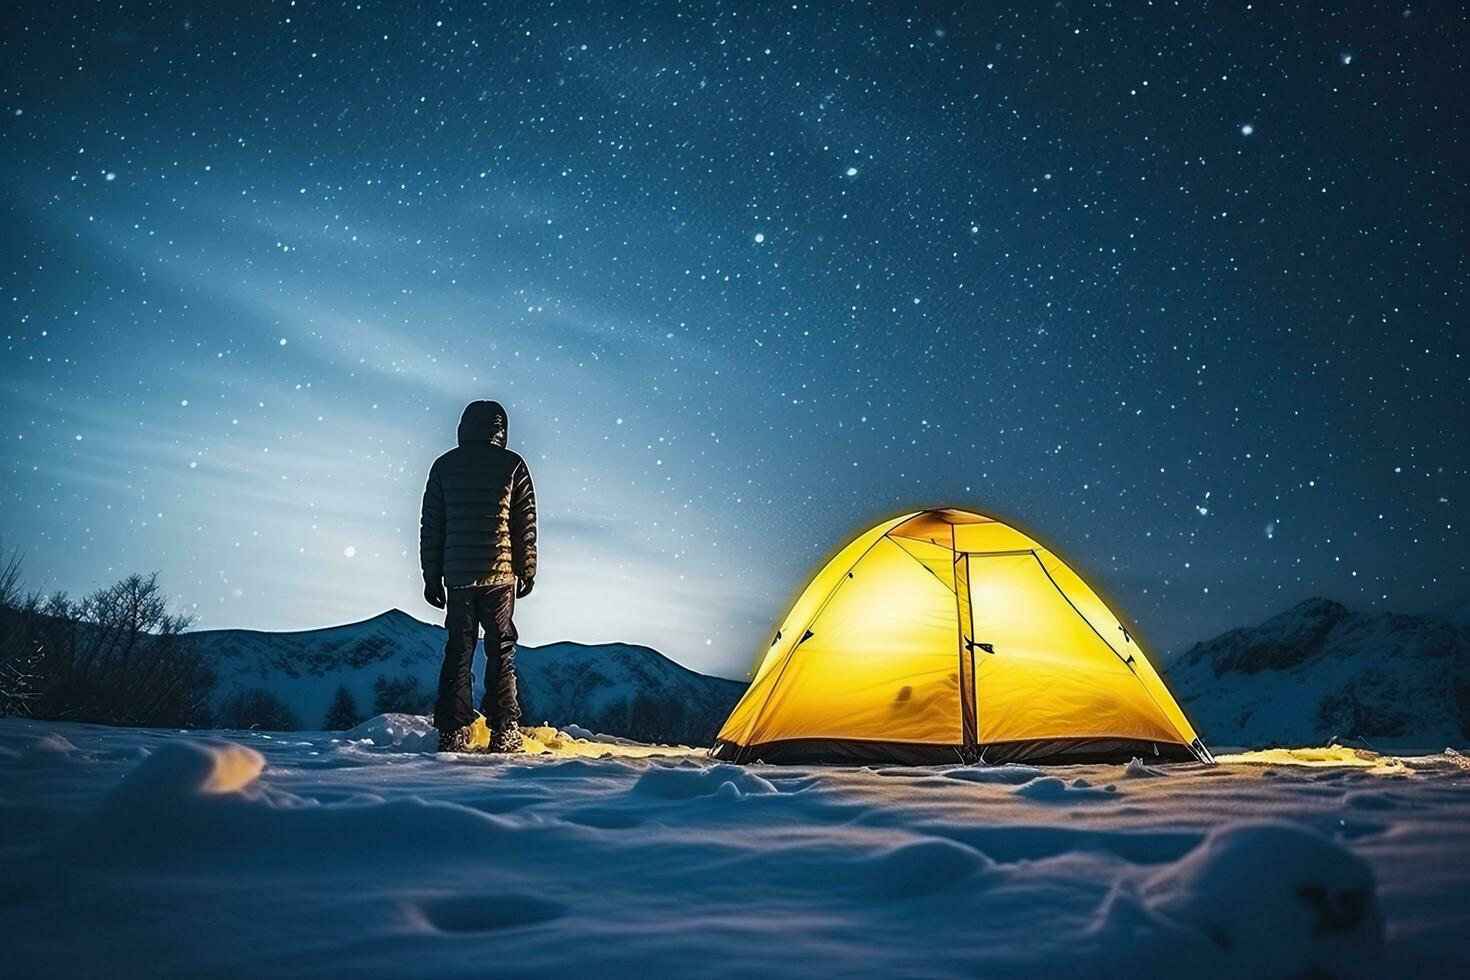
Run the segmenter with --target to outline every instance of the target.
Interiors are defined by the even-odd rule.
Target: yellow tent
[[[718,735],[713,755],[731,761],[909,763],[1126,760],[1131,757],[1214,761],[1129,629],[1075,570],[1032,537],[996,519],[957,508],[917,512],[885,521],[849,542],[809,583],[782,622],[750,685]]]

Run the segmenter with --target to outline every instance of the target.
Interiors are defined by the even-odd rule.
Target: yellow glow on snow
[[[1226,764],[1286,765],[1308,767],[1332,767],[1361,768],[1375,774],[1393,774],[1408,773],[1408,768],[1396,758],[1369,751],[1343,746],[1279,748],[1249,751],[1236,754],[1216,756],[1218,763]]]
[[[265,760],[261,754],[247,747],[233,744],[211,745],[212,770],[199,789],[204,794],[219,794],[235,792],[250,784],[263,771]]]

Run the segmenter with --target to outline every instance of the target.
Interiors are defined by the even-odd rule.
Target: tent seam
[[[1130,658],[1124,658],[1080,610],[1055,580],[1033,548],[1031,554],[1053,587],[1074,612],[1105,645],[1130,671],[1135,680],[1143,689],[1163,718],[1182,740],[1184,734],[1179,731],[1150,689],[1144,682],[1130,662]]]
[[[756,744],[754,736],[758,727],[769,707],[770,702],[780,684],[786,670],[794,656],[797,649],[806,638],[811,626],[820,616],[846,582],[851,581],[852,570],[882,541],[890,536],[886,530],[858,555],[839,578],[838,582],[805,624],[801,628],[801,637],[795,642],[783,661],[770,690],[759,711],[754,714],[748,734],[749,745]]]

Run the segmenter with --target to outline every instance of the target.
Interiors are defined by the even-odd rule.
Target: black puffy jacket
[[[475,401],[466,407],[458,428],[458,447],[439,457],[430,469],[421,510],[421,565],[426,582],[442,579],[448,587],[479,585],[513,585],[517,579],[532,580],[536,572],[536,513],[533,484],[526,464],[519,455],[505,448],[508,426],[504,407],[493,401]]]

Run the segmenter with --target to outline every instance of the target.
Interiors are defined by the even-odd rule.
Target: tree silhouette
[[[411,675],[404,675],[392,679],[380,674],[374,683],[374,714],[396,713],[415,714],[427,714],[433,710],[433,695],[421,690],[419,677]]]
[[[12,557],[0,571],[0,684],[4,687],[6,712],[50,719],[161,727],[207,727],[210,720],[210,698],[216,682],[212,671],[185,634],[189,618],[168,613],[169,599],[159,588],[156,575],[134,575],[76,601],[59,592],[49,597],[19,594],[18,561]]]
[[[354,696],[344,685],[338,688],[324,719],[323,728],[328,731],[345,731],[358,725],[362,721]]]
[[[267,690],[258,687],[235,692],[220,708],[217,721],[220,727],[225,728],[283,731],[295,730],[299,727],[292,711],[277,697]]]

